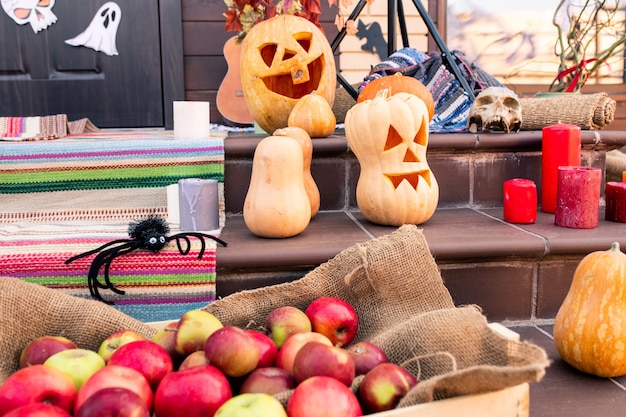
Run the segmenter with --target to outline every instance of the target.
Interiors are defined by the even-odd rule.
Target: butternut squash
[[[317,185],[311,173],[312,152],[313,150],[312,141],[309,135],[304,129],[297,127],[288,127],[284,128],[278,129],[272,134],[275,136],[288,136],[298,141],[302,147],[303,152],[304,184],[311,206],[311,218],[315,217],[320,207],[320,193]]]
[[[311,205],[304,184],[303,152],[302,147],[296,139],[286,136],[270,136],[261,140],[258,144],[253,157],[253,163],[250,184],[244,201],[243,214],[244,221],[249,230],[257,236],[271,238],[283,238],[295,236],[305,230],[311,220]]]

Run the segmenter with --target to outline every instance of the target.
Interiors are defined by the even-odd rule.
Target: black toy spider
[[[109,242],[97,248],[72,257],[66,260],[64,264],[69,264],[75,260],[97,253],[93,260],[88,273],[88,286],[92,297],[108,304],[114,303],[104,300],[99,293],[99,289],[109,289],[117,294],[124,295],[125,291],[117,289],[110,280],[109,273],[111,263],[117,257],[134,251],[138,249],[146,249],[155,253],[159,251],[169,242],[175,240],[179,251],[181,255],[187,255],[191,248],[190,236],[198,238],[202,244],[198,256],[198,260],[202,259],[206,246],[204,238],[209,238],[226,247],[227,243],[217,237],[199,232],[183,232],[171,236],[167,236],[170,230],[165,220],[157,216],[150,216],[146,219],[136,222],[130,222],[128,230],[130,239],[120,239]],[[98,273],[103,266],[104,285],[98,280]]]

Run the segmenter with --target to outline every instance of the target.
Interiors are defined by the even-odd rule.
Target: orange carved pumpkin
[[[248,108],[254,119],[261,128],[269,133],[288,125],[288,117],[299,99],[313,92],[325,98],[331,107],[334,101],[336,86],[336,73],[334,57],[329,42],[319,28],[306,19],[293,15],[283,14],[261,22],[253,26],[242,43],[240,69],[242,89]]]

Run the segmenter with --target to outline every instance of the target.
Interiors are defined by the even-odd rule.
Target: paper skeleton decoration
[[[118,28],[122,15],[121,10],[118,4],[114,2],[107,2],[97,11],[88,27],[81,33],[75,37],[64,41],[68,44],[74,46],[83,46],[91,48],[98,52],[102,52],[110,56],[118,55],[118,51],[116,45],[116,37]]]
[[[3,8],[7,15],[13,19],[17,24],[22,25],[30,23],[32,29],[36,33],[48,27],[57,21],[57,16],[51,11],[55,4],[55,0],[0,0]]]

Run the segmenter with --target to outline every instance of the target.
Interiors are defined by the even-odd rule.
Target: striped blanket
[[[220,228],[207,233],[218,236],[224,223],[223,188],[224,176],[223,161],[223,137],[193,140],[175,140],[171,131],[137,132],[123,132],[107,131],[48,141],[0,143],[0,275],[45,285],[79,297],[90,297],[87,287],[87,272],[93,257],[82,258],[66,265],[66,259],[97,247],[112,240],[128,238],[128,224],[149,215],[158,215],[170,219],[171,234],[179,232],[173,211],[178,207],[168,203],[168,188],[183,178],[218,179],[220,187]],[[142,321],[156,321],[173,319],[190,309],[202,307],[215,299],[216,260],[214,242],[207,240],[207,249],[202,259],[198,260],[199,240],[192,238],[192,249],[188,255],[181,255],[174,243],[170,244],[157,253],[141,250],[116,258],[111,265],[110,278],[126,295],[118,295],[106,290],[101,292],[104,298],[115,302],[116,308]]]

